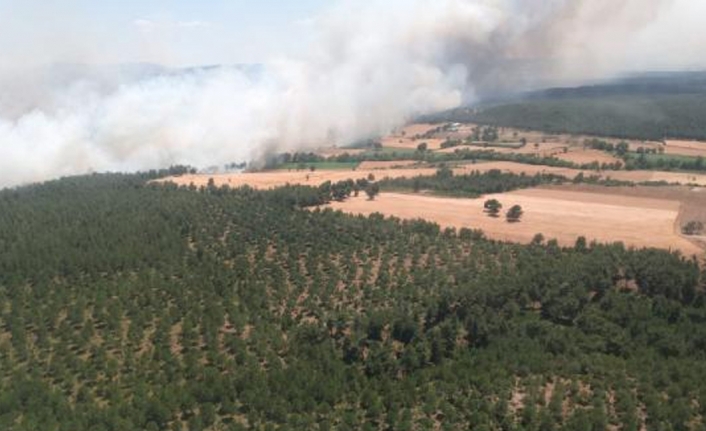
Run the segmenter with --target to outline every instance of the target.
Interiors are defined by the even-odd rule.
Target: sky
[[[0,26],[5,36],[0,37],[0,48],[5,66],[48,64],[58,62],[94,63],[109,64],[135,62],[148,62],[174,66],[212,64],[259,63],[281,54],[305,50],[311,36],[309,25],[311,17],[316,16],[331,1],[323,0],[301,0],[295,1],[273,0],[124,0],[117,1],[74,0],[0,0]]]

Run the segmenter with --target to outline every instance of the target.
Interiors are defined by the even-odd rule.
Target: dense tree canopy
[[[0,430],[268,430],[272,429],[409,430],[438,429],[532,430],[675,429],[703,429],[706,402],[706,309],[699,266],[694,260],[659,250],[627,250],[621,245],[577,244],[576,248],[561,248],[552,239],[525,246],[487,241],[479,231],[446,229],[423,221],[405,222],[380,216],[357,217],[326,210],[300,210],[332,188],[287,187],[267,192],[209,187],[201,189],[145,184],[153,175],[92,175],[0,192]]]
[[[524,128],[556,133],[586,134],[622,138],[657,140],[668,138],[680,138],[706,140],[706,75],[702,72],[668,74],[661,76],[639,76],[602,84],[573,88],[556,88],[513,97],[472,108],[460,108],[419,119],[424,122],[467,122],[506,127]]]

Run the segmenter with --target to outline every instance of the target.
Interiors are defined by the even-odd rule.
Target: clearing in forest
[[[626,246],[677,249],[688,255],[703,253],[700,248],[676,232],[681,203],[677,200],[659,199],[545,189],[532,189],[486,196],[479,199],[461,199],[436,197],[414,194],[382,193],[373,201],[361,196],[344,202],[333,202],[330,206],[345,212],[368,215],[377,212],[406,219],[419,218],[435,222],[446,227],[482,229],[488,237],[499,240],[523,243],[529,243],[537,233],[542,233],[546,239],[556,239],[561,245],[570,246],[581,236],[603,243],[622,241]],[[483,210],[484,201],[497,198],[504,206],[499,218],[489,217]],[[521,205],[525,213],[519,223],[507,223],[503,213],[513,205]]]

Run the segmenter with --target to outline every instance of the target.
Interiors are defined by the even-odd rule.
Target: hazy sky
[[[0,0],[0,50],[3,54],[0,63],[30,64],[60,62],[111,63],[144,61],[175,65],[260,62],[280,53],[304,50],[310,36],[308,23],[330,0],[108,0]]]
[[[498,93],[520,91],[545,85],[570,85],[608,78],[628,72],[706,68],[706,0],[0,0],[0,187],[91,171],[149,169],[178,163],[206,167],[237,161],[256,161],[269,152],[307,150],[324,145],[342,145],[386,133],[421,114],[448,109]],[[150,67],[42,67],[60,63],[98,65],[144,62],[175,66],[251,63],[266,63],[259,74],[250,74],[237,67],[204,68],[160,74],[145,73]]]
[[[189,65],[223,63],[254,63],[266,61],[273,57],[306,51],[312,37],[311,20],[337,1],[333,0],[75,0],[0,0],[0,66],[22,66],[60,62],[95,63],[151,62],[172,65]],[[663,2],[666,6],[655,12],[656,19],[631,37],[632,48],[628,54],[630,64],[655,68],[675,68],[691,65],[703,66],[706,49],[706,35],[701,22],[706,13],[706,0],[669,0]],[[523,0],[506,0],[511,3],[521,4]],[[650,13],[650,5],[646,4],[646,13]],[[405,1],[390,0],[391,4]]]

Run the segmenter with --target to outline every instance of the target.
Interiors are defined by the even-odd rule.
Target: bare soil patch
[[[681,204],[678,200],[596,194],[567,190],[533,189],[486,196],[481,199],[457,199],[408,194],[383,193],[374,201],[361,197],[331,204],[332,208],[358,214],[371,214],[377,212],[406,219],[420,218],[436,222],[443,226],[462,227],[482,229],[489,237],[500,240],[523,243],[529,243],[536,233],[542,233],[547,239],[555,238],[562,245],[571,246],[579,236],[605,243],[620,241],[629,246],[677,249],[688,255],[702,254],[702,249],[676,232],[676,226]],[[483,212],[484,200],[496,198],[507,208],[516,204],[521,205],[525,213],[520,223],[507,223],[503,217],[493,219]]]
[[[675,140],[668,140],[664,148],[666,154],[699,157],[706,157],[706,142]]]

